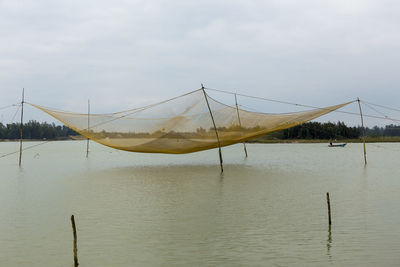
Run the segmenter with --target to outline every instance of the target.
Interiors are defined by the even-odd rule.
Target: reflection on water
[[[332,244],[332,238],[331,225],[329,225],[328,228],[328,232],[327,247],[327,254],[330,261],[332,260],[332,256],[330,252],[330,251]]]
[[[72,239],[70,215],[75,214],[78,233],[78,255],[81,266],[212,266],[327,265],[396,265],[399,261],[400,249],[398,225],[400,221],[400,185],[398,165],[400,144],[385,144],[368,149],[368,166],[364,169],[362,145],[350,144],[343,149],[330,149],[324,144],[248,145],[249,158],[243,159],[243,147],[239,145],[223,149],[224,163],[224,175],[220,173],[217,150],[185,155],[162,155],[127,153],[92,144],[89,159],[85,158],[86,142],[54,142],[25,152],[21,171],[17,166],[17,157],[0,160],[1,176],[0,197],[0,266],[72,266]],[[325,192],[329,192],[336,197],[331,201],[333,226],[328,228]],[[0,143],[1,152],[14,151],[14,143]]]

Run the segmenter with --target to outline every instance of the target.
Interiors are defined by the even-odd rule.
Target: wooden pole
[[[359,107],[360,112],[361,120],[363,135],[363,145],[364,155],[364,159],[365,165],[367,164],[366,151],[366,147],[365,140],[366,136],[364,135],[366,135],[365,130],[363,119],[362,111],[360,101],[358,97],[357,100]]]
[[[73,232],[73,239],[74,237],[73,246],[74,262],[74,267],[76,267],[80,264],[78,262],[77,251],[77,237],[76,228],[75,224],[74,215],[71,215],[71,220]]]
[[[89,134],[90,124],[90,101],[88,98],[88,125],[87,130]],[[87,145],[86,158],[88,158],[89,150],[89,140],[91,139],[87,138]]]
[[[235,101],[237,113],[239,125],[240,127],[242,126],[241,123],[239,112],[237,98],[236,92],[234,95],[235,97]],[[245,155],[246,159],[248,156],[246,145],[244,141],[243,143]]]
[[[328,209],[328,215],[329,225],[330,227],[332,223],[331,218],[331,214],[330,199],[329,192],[326,193],[326,194]]]
[[[221,173],[223,173],[223,162],[222,155],[221,146],[217,129],[213,115],[209,104],[206,92],[205,92],[203,84],[201,84],[202,88],[201,88],[204,94],[205,99],[208,107],[213,124],[215,131],[218,143],[219,150],[219,154],[220,162]]]
[[[21,108],[21,112],[20,129],[20,143],[19,160],[19,167],[21,167],[22,159],[22,147],[23,131],[23,115],[24,99],[24,89],[23,87],[22,94]]]

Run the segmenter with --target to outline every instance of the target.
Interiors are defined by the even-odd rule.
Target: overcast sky
[[[87,98],[91,99],[93,112],[112,112],[156,102],[200,88],[200,82],[208,87],[317,106],[326,106],[345,102],[359,97],[363,100],[394,107],[400,108],[400,25],[400,0],[286,0],[264,1],[206,0],[200,1],[176,0],[110,1],[0,0],[0,107],[20,101],[21,87],[26,89],[27,101],[46,106],[81,112],[86,110]],[[255,104],[258,109],[268,108],[262,111],[289,112],[291,108]],[[1,111],[3,123],[11,119],[8,113]],[[28,118],[44,118],[32,111],[27,114]],[[334,119],[353,121],[352,117],[341,116]],[[391,115],[400,119],[400,113]],[[364,112],[373,114],[372,109]]]

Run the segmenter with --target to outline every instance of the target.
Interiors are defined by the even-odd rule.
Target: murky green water
[[[89,159],[85,158],[85,141],[52,142],[24,152],[23,169],[17,167],[17,154],[0,160],[0,266],[73,266],[71,214],[75,214],[78,232],[78,255],[81,266],[286,266],[290,265],[321,266],[331,265],[340,266],[394,266],[400,263],[400,144],[380,144],[368,145],[368,166],[364,167],[361,144],[350,144],[344,148],[328,148],[326,144],[304,144],[248,145],[249,158],[245,160],[241,144],[223,149],[225,173],[220,176],[217,150],[185,155],[162,155],[127,153],[92,144]],[[332,230],[328,231],[326,191],[330,191],[333,217]],[[18,143],[0,143],[0,154],[18,149]]]

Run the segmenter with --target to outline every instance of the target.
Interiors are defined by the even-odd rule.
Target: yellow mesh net
[[[205,150],[242,142],[270,133],[296,126],[343,107],[351,102],[333,106],[306,111],[281,114],[271,114],[251,112],[218,102],[206,94],[204,90],[200,89],[150,106],[114,113],[104,114],[86,114],[61,111],[48,108],[33,104],[29,104],[47,113],[86,137],[101,144],[117,149],[135,152],[180,154]],[[212,117],[214,118],[216,129],[213,122]],[[219,143],[217,138],[218,133]]]

